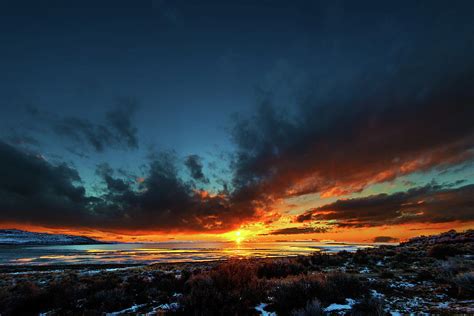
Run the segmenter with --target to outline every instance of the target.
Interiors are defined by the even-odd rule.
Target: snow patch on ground
[[[80,272],[79,274],[82,275],[93,275],[98,274],[104,272],[116,272],[128,270],[133,269],[135,269],[142,266],[129,266],[131,267],[115,268],[98,269],[92,270],[85,270]]]
[[[376,291],[377,290],[372,289],[371,292],[372,297],[378,299],[382,299],[385,295]]]
[[[255,307],[255,311],[256,310],[261,313],[259,314],[262,316],[277,316],[277,314],[273,312],[268,312],[263,309],[269,304],[261,303]]]
[[[64,273],[65,270],[48,270],[44,271],[28,271],[12,272],[8,272],[3,274],[12,275],[20,275],[37,274],[42,274],[59,273]]]
[[[346,300],[346,304],[338,304],[334,303],[325,308],[324,311],[329,312],[343,310],[348,310],[352,309],[352,306],[356,303],[355,300],[348,298]]]
[[[365,267],[359,271],[359,273],[364,274],[370,273],[370,269],[367,267]]]
[[[138,305],[136,304],[131,307],[126,309],[124,309],[120,311],[108,313],[105,314],[108,316],[116,316],[129,313],[134,313],[138,311],[138,309],[139,309],[145,306],[147,304],[142,304]]]
[[[158,311],[175,311],[179,309],[180,307],[179,303],[173,302],[174,303],[170,303],[162,304],[154,308],[153,307],[152,313],[154,313]]]
[[[389,284],[389,287],[394,288],[412,288],[416,286],[415,284],[407,282],[396,282]]]

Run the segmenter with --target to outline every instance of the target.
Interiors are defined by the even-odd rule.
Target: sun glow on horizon
[[[239,244],[240,243],[241,243],[243,239],[242,236],[242,232],[239,230],[235,232],[235,242]]]
[[[0,224],[0,229],[9,229],[14,228],[28,231],[58,234],[67,234],[90,237],[97,240],[108,242],[123,242],[140,243],[159,242],[204,241],[218,241],[231,242],[237,245],[242,245],[247,243],[262,242],[309,240],[316,241],[328,239],[343,242],[372,242],[376,236],[390,236],[402,241],[421,235],[431,235],[443,232],[453,228],[452,226],[444,223],[430,224],[423,225],[411,224],[377,227],[368,227],[353,229],[332,229],[323,233],[279,234],[271,233],[277,230],[295,226],[283,216],[279,221],[275,221],[271,225],[261,222],[246,224],[226,232],[205,233],[185,232],[178,233],[142,231],[136,232],[124,231],[106,232],[95,229],[55,228],[18,224],[14,223]],[[462,231],[473,228],[474,221],[464,223],[457,223],[455,230]]]
[[[236,230],[225,233],[221,235],[225,240],[233,242],[239,244],[243,242],[248,241],[255,235],[251,231],[244,229],[241,228]]]

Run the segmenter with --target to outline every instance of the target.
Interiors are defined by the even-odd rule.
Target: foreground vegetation
[[[82,268],[63,270],[13,272],[5,270],[0,276],[0,315],[25,315],[43,313],[50,315],[76,314],[99,315],[106,313],[124,314],[137,313],[189,315],[256,315],[273,312],[279,315],[320,315],[324,314],[383,315],[391,312],[474,313],[474,230],[458,234],[452,231],[439,236],[416,239],[398,246],[385,246],[361,250],[354,253],[342,252],[335,254],[315,253],[309,256],[275,259],[254,259],[204,263],[163,264],[141,267],[99,269],[95,268]]]

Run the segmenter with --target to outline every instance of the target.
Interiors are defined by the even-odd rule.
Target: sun
[[[254,232],[247,229],[248,228],[241,228],[231,231],[229,231],[221,235],[224,240],[231,242],[233,242],[238,244],[246,242],[252,240],[252,237],[256,235],[255,234]]]
[[[237,243],[241,243],[243,239],[242,234],[243,233],[239,230],[235,232],[235,242]]]

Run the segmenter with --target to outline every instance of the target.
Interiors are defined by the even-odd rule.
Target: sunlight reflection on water
[[[357,244],[343,243],[333,244],[317,242],[287,242],[253,243],[211,242],[168,242],[164,243],[77,245],[0,247],[0,265],[39,265],[62,264],[115,264],[119,263],[128,264],[147,264],[161,262],[193,262],[219,260],[230,258],[267,257],[275,257],[305,255],[318,251],[335,252],[343,250],[354,251],[360,248],[373,247],[369,244]]]

